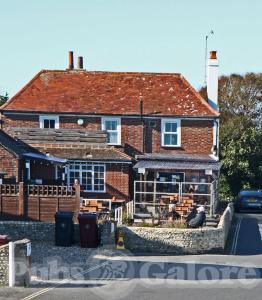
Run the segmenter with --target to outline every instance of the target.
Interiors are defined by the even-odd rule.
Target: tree
[[[219,101],[219,105],[221,116],[221,122],[222,126],[227,124],[229,122],[235,121],[238,123],[243,122],[248,125],[261,126],[262,120],[262,73],[254,74],[256,73],[248,73],[243,76],[237,74],[233,74],[229,76],[221,76],[219,79],[219,91],[218,95]],[[206,87],[202,87],[200,90],[201,95],[207,100]]]
[[[0,93],[0,106],[2,106],[9,98],[8,94],[6,92],[5,95],[1,95]]]
[[[262,94],[262,73],[255,74],[253,73],[248,73],[242,76],[235,74],[220,77],[219,82],[219,104],[221,116],[220,137],[220,158],[223,164],[221,171],[220,193],[223,198],[230,198],[235,197],[240,190],[244,188],[251,188],[256,189],[262,187]],[[206,89],[204,86],[200,91],[203,97],[207,99],[206,94]]]

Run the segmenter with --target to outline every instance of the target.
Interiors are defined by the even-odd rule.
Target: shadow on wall
[[[33,218],[28,217],[23,215],[24,216],[12,214],[6,213],[0,213],[0,221],[27,221],[38,222],[42,222]],[[1,235],[1,231],[0,233]]]

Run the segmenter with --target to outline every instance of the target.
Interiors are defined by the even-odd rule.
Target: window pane
[[[171,144],[173,145],[177,145],[177,135],[176,134],[172,134],[171,137]]]
[[[108,143],[115,144],[117,144],[118,140],[117,138],[118,136],[117,132],[108,132]]]
[[[177,123],[172,123],[172,132],[177,132]]]
[[[177,145],[177,134],[164,134],[164,145]]]
[[[49,120],[45,119],[44,122],[44,128],[49,128]]]
[[[49,120],[49,128],[55,128],[55,120]]]
[[[111,121],[107,120],[109,121],[105,121],[105,129],[108,130],[117,130],[117,121],[109,120]]]
[[[177,132],[177,123],[176,123],[168,122],[170,123],[165,123],[165,132]]]
[[[170,136],[169,134],[165,134],[164,137],[164,145],[170,145],[171,141]]]

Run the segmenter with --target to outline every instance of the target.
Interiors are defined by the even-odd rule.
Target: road
[[[90,268],[81,271],[81,274],[76,273],[73,280],[57,281],[42,283],[30,288],[0,289],[0,299],[22,299],[26,300],[35,299],[43,300],[52,299],[108,299],[124,299],[159,300],[172,299],[195,300],[209,298],[213,300],[223,299],[238,300],[245,299],[260,300],[262,293],[262,215],[238,214],[231,229],[225,255],[172,256],[141,256],[123,255],[112,258],[100,256],[96,257],[96,263]]]

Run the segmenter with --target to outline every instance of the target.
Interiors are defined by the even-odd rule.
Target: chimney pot
[[[74,69],[74,64],[73,51],[69,51],[69,69]]]
[[[83,69],[83,58],[84,57],[80,56],[78,58],[78,69]]]
[[[217,51],[210,51],[210,59],[217,59]]]

